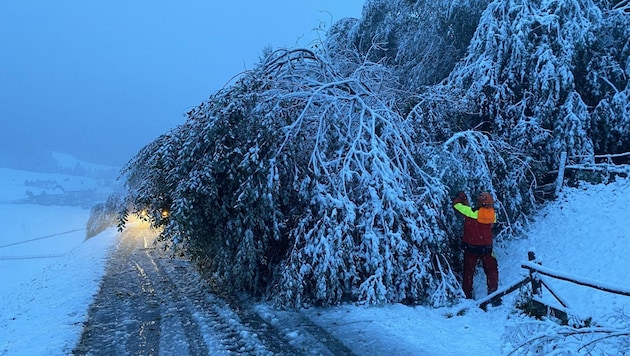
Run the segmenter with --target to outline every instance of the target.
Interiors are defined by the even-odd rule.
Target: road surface
[[[73,353],[77,355],[298,355],[352,355],[351,351],[338,340],[297,311],[260,311],[255,304],[242,301],[232,297],[222,297],[212,293],[208,285],[189,261],[173,258],[153,243],[158,232],[143,225],[132,225],[120,234],[118,247],[108,264],[107,271],[101,283],[101,288],[89,310],[89,316],[78,344]]]

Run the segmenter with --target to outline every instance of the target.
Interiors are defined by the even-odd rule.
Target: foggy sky
[[[140,149],[161,134],[184,122],[184,113],[224,86],[234,75],[253,67],[265,46],[282,47],[306,46],[317,35],[314,29],[321,26],[328,28],[331,23],[344,17],[360,17],[364,0],[313,0],[307,1],[285,0],[234,0],[230,1],[186,0],[179,1],[123,0],[94,1],[76,0],[53,1],[39,0],[1,0],[0,5],[0,161],[10,155],[25,159],[47,150],[72,154],[81,159],[104,164],[122,165]]]

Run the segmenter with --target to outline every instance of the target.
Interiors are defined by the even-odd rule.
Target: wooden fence
[[[527,284],[531,284],[532,298],[532,305],[536,310],[539,315],[549,315],[558,319],[564,324],[568,323],[569,307],[569,303],[559,295],[549,283],[540,276],[542,275],[610,293],[626,296],[630,296],[630,288],[625,287],[581,277],[544,267],[537,261],[534,253],[530,251],[528,254],[528,262],[522,263],[521,267],[529,270],[529,273],[526,277],[492,293],[478,302],[479,307],[486,311],[488,304],[493,304],[498,301],[504,296],[511,293]],[[542,300],[543,287],[549,292],[562,307],[552,306]]]
[[[626,288],[567,274],[544,267],[537,262],[533,252],[529,252],[528,262],[523,263],[521,267],[529,270],[528,276],[490,294],[478,302],[479,307],[485,310],[489,304],[493,304],[498,301],[504,296],[513,292],[528,284],[531,284],[532,298],[533,307],[549,315],[553,315],[564,323],[568,323],[568,304],[552,287],[541,275],[561,280],[615,294],[630,296],[630,288]],[[540,188],[544,196],[550,196],[557,197],[564,184],[566,170],[577,170],[606,173],[614,175],[630,176],[630,152],[617,154],[609,154],[589,156],[574,156],[568,157],[566,152],[562,152],[561,155],[555,184],[549,184]],[[563,307],[555,307],[547,304],[541,300],[543,288],[547,290],[558,302]],[[589,163],[573,163],[586,161]],[[555,193],[553,186],[555,185]]]
[[[566,170],[577,170],[606,173],[615,175],[630,176],[630,164],[615,163],[615,161],[626,161],[630,162],[630,152],[617,154],[606,154],[590,156],[575,156],[567,157],[567,152],[562,152],[561,154],[555,188],[555,196],[557,197],[564,183],[565,173]],[[584,161],[585,159],[588,163],[573,163],[567,164],[567,161]]]

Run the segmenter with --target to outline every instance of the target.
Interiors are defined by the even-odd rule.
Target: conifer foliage
[[[148,212],[153,225],[164,228],[161,237],[173,246],[186,249],[221,286],[268,297],[284,305],[329,305],[347,301],[370,303],[404,302],[444,305],[461,295],[458,280],[460,222],[452,211],[449,198],[459,189],[473,194],[486,189],[494,194],[503,237],[515,232],[535,205],[534,191],[547,172],[556,168],[557,155],[564,149],[572,156],[587,156],[598,151],[630,151],[627,133],[630,127],[630,17],[626,3],[590,0],[404,1],[367,1],[362,19],[343,20],[332,26],[327,39],[315,49],[285,49],[265,52],[260,64],[189,112],[186,122],[148,144],[126,165],[129,210],[120,215],[142,210]]]
[[[457,294],[456,283],[437,247],[446,234],[437,225],[447,188],[428,175],[415,163],[405,121],[391,109],[396,97],[386,80],[390,75],[385,67],[371,63],[361,64],[350,77],[339,77],[330,63],[309,50],[282,50],[270,54],[257,69],[244,74],[239,81],[190,112],[188,121],[143,150],[127,167],[133,205],[155,211],[155,225],[165,225],[164,238],[188,247],[218,280],[237,289],[272,295],[285,304],[300,305],[304,303],[333,304],[345,300],[360,300],[371,303],[429,300],[432,290],[442,285],[445,300]],[[156,214],[165,208],[171,212],[167,220]],[[434,262],[444,266],[441,270],[433,266]]]

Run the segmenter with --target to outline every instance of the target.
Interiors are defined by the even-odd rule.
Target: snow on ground
[[[565,188],[559,199],[542,208],[530,227],[527,238],[501,244],[496,249],[499,264],[500,288],[524,277],[527,273],[520,265],[527,260],[527,252],[533,249],[543,266],[566,273],[628,288],[630,284],[630,243],[630,215],[626,209],[630,190],[630,180],[623,179],[607,185],[585,185],[580,188]],[[310,317],[342,340],[352,340],[357,343],[350,346],[359,354],[372,354],[371,350],[380,349],[383,344],[389,345],[392,355],[499,355],[510,352],[514,348],[502,341],[514,325],[526,319],[514,313],[514,305],[518,297],[518,291],[504,298],[503,305],[485,312],[466,302],[451,308],[435,309],[397,305],[378,307],[341,306],[336,308],[308,310]],[[630,315],[630,297],[620,296],[565,282],[545,278],[582,320],[591,317],[597,321],[622,313]],[[485,296],[485,276],[479,266],[475,281],[475,293],[478,298]],[[544,301],[554,301],[549,292],[543,289]],[[464,315],[458,317],[460,310]]]
[[[75,157],[74,156],[57,152],[52,152],[51,154],[53,158],[58,164],[59,168],[63,170],[70,170],[74,169],[79,168],[88,172],[91,176],[98,175],[97,173],[102,172],[113,172],[116,176],[121,167],[119,167],[108,165],[97,164],[80,160]]]
[[[75,191],[95,189],[103,189],[99,185],[98,179],[82,176],[67,175],[63,174],[39,173],[4,168],[0,168],[0,203],[12,203],[27,199],[29,192],[34,195],[47,194],[61,194],[64,190],[69,191]]]
[[[4,222],[0,235],[0,273],[3,285],[0,294],[0,355],[67,355],[78,341],[90,302],[97,291],[107,257],[114,250],[117,240],[115,230],[111,229],[89,240],[84,240],[84,226],[90,211],[82,208],[10,204],[6,201],[17,199],[15,191],[20,179],[13,173],[1,177],[13,177],[13,183],[0,179],[0,209]],[[500,287],[520,278],[526,273],[519,264],[526,260],[528,250],[533,249],[545,267],[611,284],[629,286],[630,226],[626,207],[630,189],[630,180],[623,179],[611,184],[566,188],[561,197],[541,210],[532,224],[527,239],[503,243],[497,249],[500,273]],[[388,354],[405,355],[457,355],[472,354],[499,355],[511,350],[502,341],[507,330],[525,317],[515,314],[512,307],[516,298],[515,293],[504,299],[503,305],[484,312],[468,301],[448,308],[436,309],[398,305],[371,307],[347,305],[331,308],[313,308],[304,310],[305,315],[340,339],[358,355],[374,354],[373,350],[389,350]],[[574,287],[565,282],[555,282],[548,280],[581,316],[591,316],[595,319],[622,312],[630,314],[630,297],[615,296],[585,287]],[[478,298],[483,296],[484,275],[480,272],[475,281],[475,290]],[[260,304],[259,312],[273,314],[267,305]]]
[[[608,185],[583,185],[582,188],[565,190],[559,199],[540,211],[537,219],[533,222],[528,235],[528,239],[510,244],[503,252],[503,259],[510,261],[526,255],[528,249],[532,249],[544,267],[565,273],[615,285],[627,290],[630,285],[630,276],[628,272],[630,265],[630,222],[630,214],[627,208],[630,194],[630,180],[625,179]],[[547,277],[572,310],[581,314],[583,318],[589,317],[602,318],[618,310],[630,315],[630,297],[616,295],[562,281],[558,281]],[[504,268],[503,272],[508,275],[515,275],[519,266],[512,264]]]
[[[66,354],[77,342],[93,296],[98,290],[106,259],[116,240],[116,230],[110,230],[90,240],[85,241],[85,227],[91,210],[72,206],[45,206],[13,203],[27,197],[27,192],[34,188],[28,182],[45,182],[54,181],[67,186],[83,186],[87,189],[97,187],[96,181],[89,178],[65,175],[37,173],[0,168],[0,216],[4,219],[0,231],[0,310],[0,355],[53,355]]]
[[[110,230],[93,239],[77,244],[64,252],[63,257],[51,259],[46,267],[32,266],[22,266],[30,261],[18,260],[1,261],[0,272],[3,276],[15,274],[12,284],[4,285],[0,294],[0,355],[67,355],[78,342],[87,314],[88,308],[99,287],[100,280],[104,272],[104,264],[110,248],[115,242],[116,231]]]

